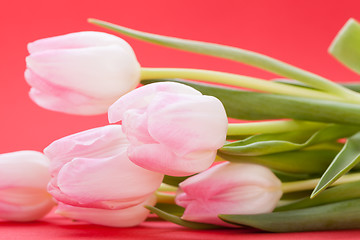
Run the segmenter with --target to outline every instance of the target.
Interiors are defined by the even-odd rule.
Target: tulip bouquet
[[[88,115],[108,113],[109,124],[61,138],[45,148],[43,153],[32,151],[22,151],[0,155],[1,170],[5,180],[0,185],[0,217],[11,221],[30,221],[42,218],[56,205],[56,213],[68,218],[111,227],[128,227],[140,224],[152,213],[165,220],[187,227],[198,229],[249,227],[272,232],[305,231],[360,228],[360,166],[360,87],[356,84],[338,84],[315,74],[261,54],[229,46],[169,37],[137,31],[91,18],[89,22],[131,37],[168,47],[237,61],[275,73],[284,78],[269,81],[252,77],[209,70],[174,68],[141,68],[130,45],[119,37],[101,32],[80,32],[38,40],[28,45],[29,55],[26,59],[25,79],[31,87],[30,98],[42,108],[69,114]],[[336,37],[329,49],[330,54],[354,71],[360,74],[360,44],[360,24],[351,18]],[[228,118],[247,120],[241,123],[229,123]]]

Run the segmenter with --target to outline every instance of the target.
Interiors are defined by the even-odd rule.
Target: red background
[[[348,70],[327,54],[327,48],[338,31],[351,16],[360,20],[360,0],[303,0],[299,1],[281,0],[183,0],[179,1],[161,0],[142,1],[138,0],[104,0],[100,1],[74,0],[51,1],[47,0],[17,1],[9,1],[1,0],[0,5],[0,79],[1,83],[0,92],[0,153],[22,150],[41,150],[54,140],[72,133],[107,124],[106,115],[88,117],[74,116],[44,110],[33,103],[28,97],[29,86],[24,82],[23,73],[25,68],[26,44],[37,39],[77,31],[90,30],[105,31],[86,22],[87,17],[97,18],[140,30],[161,34],[230,45],[263,53],[327,77],[335,81],[357,81],[359,76]],[[272,79],[273,75],[254,68],[225,60],[201,56],[160,47],[131,39],[125,38],[133,47],[142,66],[147,67],[186,67],[218,70]],[[52,234],[65,228],[49,227],[48,223],[37,223],[32,225],[0,224],[0,231],[20,229],[25,234],[40,228],[47,229]],[[60,235],[70,237],[88,236],[75,225]],[[150,235],[160,231],[179,231],[190,239],[189,231],[181,231],[170,224],[170,230],[162,230],[157,226],[155,230],[148,230]],[[324,232],[317,235],[299,234],[306,239],[324,236]],[[220,231],[219,235],[234,237],[234,231],[224,232]],[[107,230],[97,227],[91,230],[99,233]],[[258,235],[245,235],[254,239],[265,239]],[[212,235],[196,235],[198,240]],[[116,236],[119,232],[114,230],[114,234],[107,237]],[[349,231],[347,235],[360,233]],[[38,236],[48,237],[44,232]],[[338,232],[336,236],[341,236],[344,232]],[[158,234],[159,238],[167,235]],[[143,226],[139,231],[145,231]]]

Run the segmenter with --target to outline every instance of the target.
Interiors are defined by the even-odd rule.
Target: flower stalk
[[[163,192],[176,192],[178,188],[174,186],[169,185],[164,183],[162,183],[158,189],[158,191]]]
[[[227,136],[251,135],[255,134],[266,133],[277,133],[290,131],[303,130],[317,129],[325,126],[325,123],[313,122],[304,121],[288,120],[278,120],[274,121],[251,122],[247,123],[229,123],[228,128]]]
[[[350,102],[355,100],[359,103],[360,99],[360,95],[321,76],[294,66],[276,59],[262,54],[247,50],[234,47],[211,43],[183,39],[159,35],[135,30],[97,19],[89,18],[88,22],[137,39],[167,47],[178,49],[185,51],[223,58],[243,63],[292,79],[297,80],[313,87],[335,95],[340,96]]]
[[[177,196],[173,193],[166,193],[157,191],[155,194],[157,199],[157,203],[176,204],[175,203],[175,196]]]
[[[245,88],[248,88],[265,92],[294,96],[336,101],[347,102],[353,102],[357,99],[348,99],[338,96],[316,90],[309,89],[265,80],[257,78],[234,74],[208,70],[196,69],[174,68],[141,68],[141,80],[155,79],[160,78],[181,78],[211,82]]]
[[[282,189],[283,193],[287,193],[301,191],[309,190],[313,190],[316,186],[320,179],[318,178],[317,178],[315,179],[302,180],[300,181],[288,182],[282,183]],[[331,185],[334,186],[342,184],[358,181],[360,180],[360,173],[352,173],[343,176]]]

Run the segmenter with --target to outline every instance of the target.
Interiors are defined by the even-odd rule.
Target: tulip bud
[[[99,32],[79,32],[60,36],[42,39],[28,44],[28,49],[30,54],[26,59],[27,68],[25,72],[25,79],[31,87],[29,95],[32,100],[40,106],[50,110],[73,114],[86,115],[90,115],[106,113],[109,106],[121,96],[135,88],[138,84],[140,80],[140,66],[130,45],[120,38],[113,35]]]
[[[274,209],[282,195],[281,182],[269,169],[260,165],[223,162],[197,175],[191,177],[180,183],[176,198],[176,204],[186,209],[181,219],[192,221],[227,226],[231,225],[224,222],[218,218],[218,214],[253,214],[266,213],[270,212]]]
[[[109,109],[109,120],[112,124],[122,120],[123,130],[130,142],[128,153],[130,160],[136,164],[147,169],[174,176],[184,176],[193,174],[204,170],[211,166],[216,156],[217,149],[223,146],[225,142],[227,129],[227,118],[226,113],[222,104],[219,100],[211,96],[204,96],[198,91],[188,86],[182,84],[170,82],[161,82],[147,85],[136,89],[125,95],[113,104]]]
[[[46,187],[50,179],[49,169],[49,161],[42,153],[34,151],[19,151],[4,154],[0,154],[0,218],[12,221],[17,221],[21,222],[32,221],[39,219],[46,215],[53,207],[55,203],[52,199],[51,195],[47,193]]]
[[[50,170],[52,178],[47,189],[59,203],[59,213],[79,220],[84,220],[92,223],[110,226],[126,227],[135,225],[141,223],[150,212],[142,206],[149,203],[154,204],[151,200],[154,193],[160,185],[163,178],[162,174],[154,172],[141,168],[130,161],[127,156],[127,152],[128,142],[123,133],[120,125],[110,125],[108,126],[92,129],[62,138],[49,145],[44,151],[46,156],[51,160],[50,165]],[[132,213],[137,217],[129,221],[126,216]],[[106,217],[116,218],[116,222],[110,224]]]
[[[89,222],[95,224],[108,226],[113,227],[131,227],[137,225],[145,220],[149,212],[144,206],[149,205],[154,206],[156,202],[156,198],[153,194],[144,201],[136,205],[121,209],[104,209],[94,208],[78,207],[60,203],[55,213],[68,218]]]

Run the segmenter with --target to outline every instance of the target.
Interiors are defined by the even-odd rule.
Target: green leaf
[[[346,183],[336,186],[327,189],[319,194],[316,198],[310,199],[309,196],[297,200],[285,205],[277,207],[274,211],[286,211],[291,210],[311,207],[321,205],[348,200],[360,198],[360,190],[359,192],[360,185],[360,181],[355,181],[357,182]]]
[[[307,147],[324,142],[331,141],[350,136],[360,131],[360,127],[356,127],[340,125],[331,124],[316,131],[314,130],[302,130],[282,133],[266,134],[260,134],[252,136],[246,139],[233,142],[226,144],[221,148],[220,147],[219,152],[229,155],[246,156],[256,156],[301,149]]]
[[[299,120],[345,124],[360,125],[360,105],[356,104],[343,103],[331,101],[311,99],[273,94],[260,93],[247,91],[243,91],[236,89],[205,84],[181,80],[173,80],[159,79],[157,80],[145,80],[140,82],[144,84],[149,84],[154,82],[169,81],[182,83],[192,87],[207,95],[213,96],[219,99],[224,105],[228,117],[237,119],[254,120],[277,119],[287,119],[289,118]]]
[[[182,207],[174,204],[162,203],[157,203],[154,207],[160,210],[169,214],[176,215],[174,216],[179,216],[179,217],[183,215],[185,209]]]
[[[311,174],[303,173],[293,173],[285,172],[273,169],[272,168],[272,172],[282,181],[280,182],[287,182],[296,181],[305,180],[316,177]]]
[[[298,87],[302,87],[306,88],[315,89],[307,85],[302,83],[295,80],[287,79],[273,79],[273,81],[285,84],[292,85]],[[356,82],[341,82],[343,83],[338,83],[340,84],[344,87],[354,91],[356,92],[360,92],[360,84]]]
[[[349,19],[340,31],[333,41],[329,48],[329,53],[346,66],[354,71],[360,75],[360,24],[354,19]]]
[[[251,227],[271,232],[291,232],[314,231],[330,230],[349,229],[360,229],[360,199],[356,199],[354,200],[350,200],[314,207],[296,210],[269,213],[267,214],[243,215],[220,215],[219,217],[226,222],[243,226]]]
[[[176,224],[182,226],[194,229],[201,230],[208,229],[212,229],[221,228],[218,226],[209,224],[193,222],[189,221],[183,220],[178,216],[173,215],[159,209],[155,207],[149,206],[144,206],[152,212],[159,216],[161,218],[165,220]]]
[[[350,170],[357,164],[360,162],[360,132],[349,138],[348,138],[343,148],[335,158],[323,175],[320,180],[313,192],[311,197],[315,197],[315,196],[334,182]]]
[[[295,200],[302,199],[304,198],[309,199],[310,193],[311,195],[311,190],[303,190],[301,191],[291,192],[287,192],[283,193],[282,197],[281,198],[281,205],[287,203],[285,204],[290,204],[290,202],[294,202]],[[310,177],[306,179],[310,179],[312,177]],[[287,210],[291,210],[293,209],[289,209]],[[296,209],[295,207],[294,209]]]
[[[334,158],[338,152],[338,150],[329,149],[325,148],[326,149],[307,149],[296,151],[285,152],[266,155],[258,156],[240,156],[230,155],[224,154],[219,152],[218,155],[225,160],[232,162],[249,163],[257,164],[262,165],[275,170],[288,173],[301,174],[320,174],[324,172]]]
[[[360,92],[360,84],[355,82],[351,83],[342,83],[343,86],[354,91],[359,92]]]
[[[201,54],[223,58],[236,61],[260,68],[289,78],[298,80],[320,89],[342,95],[352,93],[341,86],[313,73],[309,72],[286,63],[262,54],[234,47],[226,46],[218,44],[196,41],[158,35],[139,31],[131,29],[107,22],[95,19],[89,19],[88,21],[93,24],[124,34],[128,36],[159,45],[182,50]]]
[[[173,186],[177,186],[176,187],[183,181],[190,177],[191,176],[181,177],[177,177],[173,176],[165,175],[163,179],[163,183]]]

